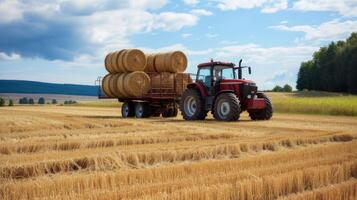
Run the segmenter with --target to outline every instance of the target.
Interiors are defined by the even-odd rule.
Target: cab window
[[[212,86],[211,85],[211,74],[210,67],[206,67],[208,68],[200,68],[200,71],[199,69],[197,80],[202,82],[202,83],[208,87]]]
[[[214,69],[215,80],[219,80],[230,79],[235,79],[235,76],[233,68],[224,66],[216,66]]]

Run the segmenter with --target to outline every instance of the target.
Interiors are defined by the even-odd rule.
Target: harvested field
[[[59,106],[16,106],[0,108],[0,199],[226,199],[291,199],[295,200],[306,199],[357,199],[357,118],[353,117],[286,114],[275,114],[270,121],[251,121],[245,113],[239,122],[220,122],[213,120],[211,115],[206,121],[192,122],[184,121],[180,116],[176,118],[122,119],[118,108],[103,107]]]

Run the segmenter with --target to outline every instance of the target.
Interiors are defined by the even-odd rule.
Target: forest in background
[[[332,42],[326,47],[321,47],[320,50],[313,54],[313,59],[305,62],[302,62],[299,70],[296,89],[301,90],[311,90],[335,92],[353,93],[357,94],[357,33],[352,33],[351,36],[344,41]]]

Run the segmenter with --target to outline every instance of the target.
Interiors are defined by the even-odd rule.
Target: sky
[[[244,78],[256,81],[260,89],[270,89],[276,85],[290,84],[295,87],[298,70],[301,62],[311,59],[313,52],[333,41],[344,40],[353,32],[357,32],[357,0],[206,0],[50,0],[0,0],[0,79],[14,79],[61,83],[88,84],[93,85],[98,76],[105,76],[104,60],[106,53],[125,48],[138,48],[148,53],[172,50],[182,50],[188,57],[188,73],[196,73],[196,66],[211,59],[237,63],[242,59],[244,65],[252,66],[251,76],[245,71]]]

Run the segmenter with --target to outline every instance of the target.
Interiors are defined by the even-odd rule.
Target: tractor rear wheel
[[[273,113],[273,109],[271,100],[263,93],[257,93],[257,97],[259,98],[263,98],[265,100],[266,106],[264,109],[257,110],[253,110],[249,111],[248,110],[250,118],[253,120],[268,120],[272,117]]]
[[[240,103],[236,95],[232,93],[223,93],[218,96],[215,101],[213,114],[215,119],[222,121],[235,121],[239,119],[241,111],[240,104]]]
[[[180,107],[181,113],[184,119],[187,120],[204,120],[207,115],[207,111],[205,109],[204,105],[204,101],[201,96],[199,92],[195,89],[186,89],[182,95],[180,103]]]
[[[147,103],[141,102],[139,102],[135,104],[135,117],[138,118],[145,118],[149,117],[151,113],[150,112],[150,107]]]
[[[135,113],[135,110],[133,102],[125,102],[122,104],[121,113],[123,118],[134,117]]]

